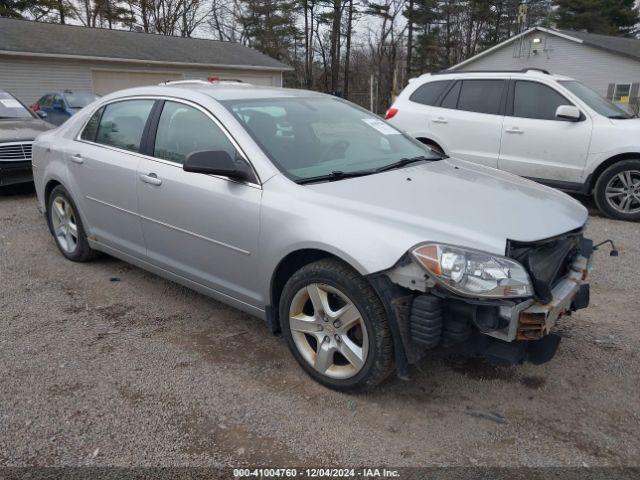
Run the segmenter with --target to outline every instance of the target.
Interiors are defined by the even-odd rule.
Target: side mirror
[[[235,180],[243,181],[252,180],[252,175],[249,166],[242,160],[236,161],[225,151],[199,151],[188,154],[183,165],[183,170],[188,172],[208,174],[225,176]]]
[[[37,110],[35,113],[37,114],[39,118],[44,119],[47,117],[47,113],[41,110]]]
[[[572,105],[562,105],[557,108],[556,113],[556,117],[560,119],[575,122],[579,121],[581,118],[581,114],[580,110],[576,107]]]

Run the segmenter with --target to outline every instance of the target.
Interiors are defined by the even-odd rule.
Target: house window
[[[613,100],[615,102],[624,103],[628,103],[631,90],[631,84],[627,83],[628,84],[616,84],[615,86]]]

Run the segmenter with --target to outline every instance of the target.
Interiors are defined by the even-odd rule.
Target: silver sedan
[[[457,347],[510,364],[525,360],[544,361],[552,356],[558,342],[550,332],[559,315],[588,304],[584,281],[591,249],[581,232],[588,216],[584,208],[566,195],[508,174],[442,156],[359,107],[337,98],[308,91],[258,87],[236,83],[189,81],[121,91],[104,97],[83,109],[60,128],[40,136],[34,145],[33,168],[39,204],[61,253],[71,261],[88,261],[101,251],[192,288],[265,320],[272,333],[282,332],[296,360],[316,380],[333,389],[363,391],[380,383],[395,369],[402,376],[428,349]]]

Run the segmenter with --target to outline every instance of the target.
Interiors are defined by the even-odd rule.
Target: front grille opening
[[[32,156],[32,143],[12,143],[10,144],[0,144],[0,160],[5,161],[10,161],[31,160]]]
[[[567,233],[563,235],[544,240],[533,242],[526,242],[508,241],[507,250],[507,256],[521,263],[528,272],[531,278],[536,296],[539,301],[546,304],[552,300],[552,288],[569,273],[570,267],[577,257],[582,237],[582,230]]]

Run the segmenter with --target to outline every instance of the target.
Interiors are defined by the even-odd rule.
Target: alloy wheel
[[[611,178],[605,188],[605,196],[609,205],[615,210],[626,215],[640,212],[640,170],[627,170],[619,173]]]
[[[367,358],[369,343],[366,327],[360,312],[353,302],[341,291],[329,285],[317,283],[312,283],[301,289],[296,293],[291,303],[289,315],[289,325],[295,345],[302,356],[316,371],[331,378],[344,379],[352,377],[362,370]]]
[[[56,240],[63,251],[70,254],[76,250],[78,243],[78,230],[75,213],[69,201],[62,196],[58,196],[52,201],[51,214],[51,221],[54,234]]]

